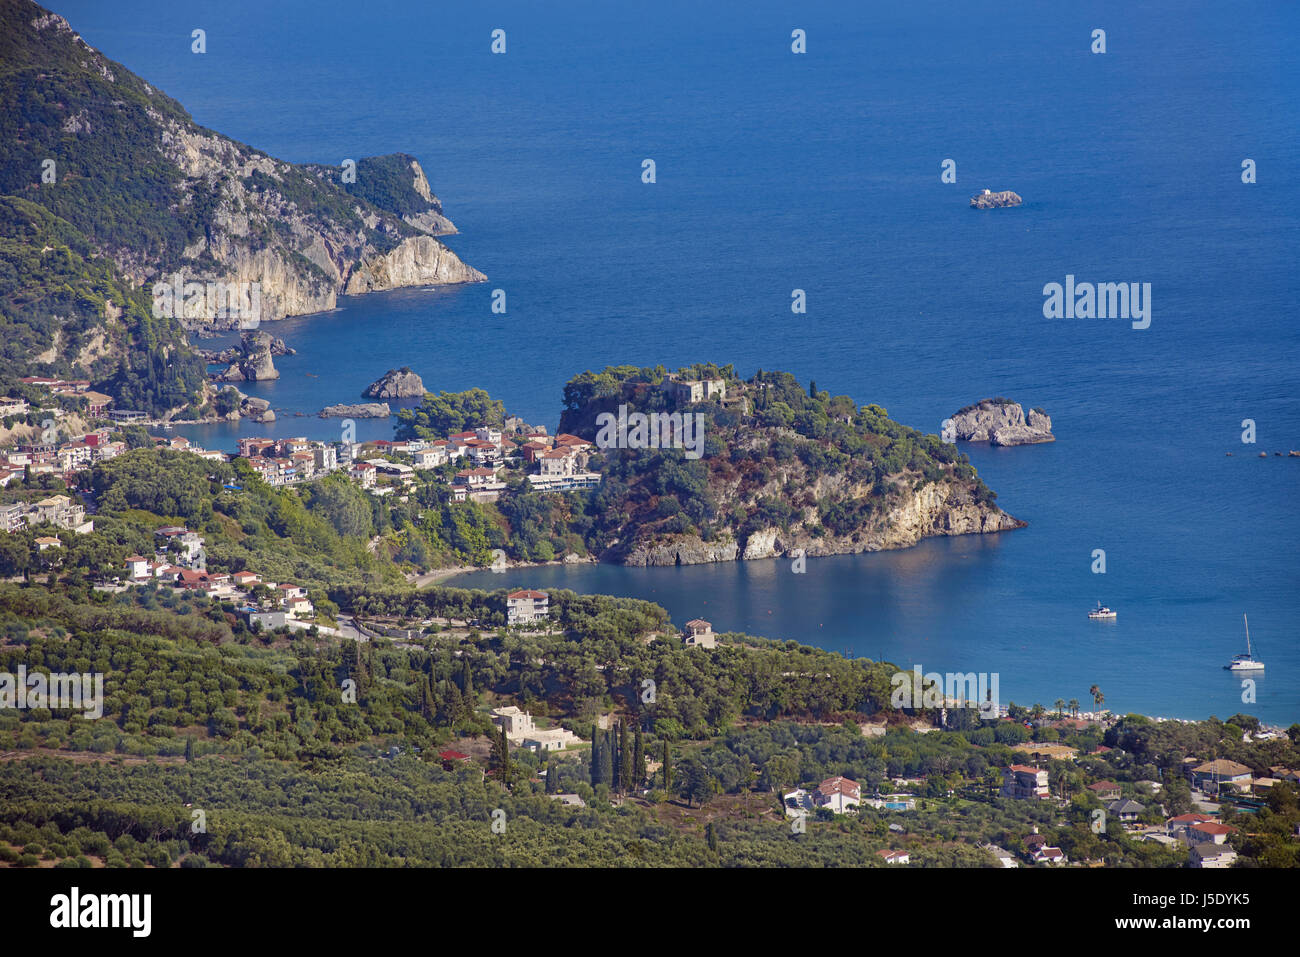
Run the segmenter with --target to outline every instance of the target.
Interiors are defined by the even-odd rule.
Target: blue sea
[[[418,157],[461,234],[446,240],[489,283],[343,299],[336,311],[272,325],[299,354],[276,361],[283,378],[248,389],[278,408],[276,425],[186,429],[208,447],[232,448],[237,434],[337,436],[338,422],[313,417],[326,404],[352,401],[386,369],[408,364],[436,391],[482,386],[530,422],[556,426],[566,379],[609,364],[733,363],[741,374],[780,368],[930,432],[963,404],[998,395],[1049,411],[1059,440],[1050,446],[968,450],[1002,506],[1030,525],[1005,535],[936,540],[899,552],[809,560],[801,575],[786,560],[657,570],[589,566],[470,576],[465,583],[562,587],[650,598],[685,618],[936,671],[998,672],[1004,702],[1081,701],[1097,683],[1110,709],[1191,718],[1249,712],[1276,724],[1300,721],[1300,457],[1300,335],[1295,318],[1300,207],[1300,71],[1295,4],[1109,3],[704,4],[303,2],[53,2],[88,41],[185,104],[199,123],[288,160],[330,162],[402,150]],[[1043,318],[1043,286],[1078,281],[1151,283],[1152,320],[1143,331],[1122,320]],[[1266,672],[1247,690],[1222,665],[1244,646],[1243,613]],[[984,187],[1020,192],[1022,207],[976,213],[967,198]],[[1086,620],[1096,600],[1119,610],[1113,625]],[[391,422],[359,422],[362,438],[391,435]],[[791,53],[791,30],[806,30],[807,53]],[[190,53],[193,29],[206,30],[207,53]],[[506,30],[507,53],[489,52],[495,28]],[[507,314],[490,311],[494,288],[506,290]],[[793,289],[806,291],[807,314],[790,311]],[[956,161],[956,184],[940,181],[944,159]],[[1091,53],[1093,30],[1105,29],[1106,53]],[[642,183],[642,160],[655,160],[656,183]],[[1257,444],[1242,444],[1244,419],[1254,420]],[[1242,183],[1243,160],[1255,161],[1257,183]],[[1105,550],[1106,574],[1093,574],[1094,549]]]

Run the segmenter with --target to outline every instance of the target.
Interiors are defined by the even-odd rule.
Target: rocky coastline
[[[634,566],[666,566],[781,558],[815,557],[908,548],[929,537],[993,533],[1027,527],[1027,523],[1004,512],[992,503],[978,503],[966,490],[943,484],[930,484],[908,494],[903,501],[871,525],[848,536],[815,535],[807,528],[795,525],[789,530],[770,528],[757,530],[741,541],[731,538],[706,543],[696,535],[675,536],[671,539],[617,543],[600,556],[601,561]]]

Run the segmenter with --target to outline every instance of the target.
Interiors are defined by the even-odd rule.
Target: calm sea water
[[[1300,720],[1300,460],[1270,454],[1300,446],[1296,249],[1299,230],[1297,7],[1279,2],[1231,12],[1214,3],[1097,4],[1085,11],[1035,3],[738,5],[465,3],[143,2],[124,5],[54,2],[89,41],[182,101],[200,123],[290,160],[330,162],[400,150],[418,156],[461,233],[448,244],[491,278],[488,284],[345,299],[336,311],[272,326],[300,355],[276,361],[283,378],[250,388],[281,410],[278,424],[186,430],[209,446],[231,448],[239,432],[336,436],[339,423],[310,417],[326,404],[351,400],[388,367],[411,365],[434,390],[483,386],[528,420],[555,427],[566,378],[610,363],[734,362],[741,373],[780,367],[931,432],[959,406],[992,394],[1047,408],[1060,439],[1053,446],[970,450],[980,473],[1028,528],[1001,536],[927,542],[906,552],[810,560],[802,576],[780,561],[648,570],[594,567],[473,576],[471,583],[558,586],[652,598],[684,618],[932,669],[1000,672],[1003,698],[1027,703],[1079,698],[1096,682],[1111,708],[1185,717],[1251,712],[1276,723]],[[1042,286],[1070,274],[1087,281],[1151,282],[1154,319],[1145,331],[1121,321],[1043,319]],[[1251,705],[1222,663],[1244,647],[1243,612],[1267,669]],[[966,198],[982,187],[1019,191],[1023,207],[976,214]],[[1117,624],[1090,623],[1084,615],[1098,598],[1120,611]],[[359,422],[361,437],[390,435],[391,422]],[[790,54],[790,30],[807,30],[808,54]],[[507,54],[490,55],[490,31],[507,30]],[[490,313],[491,289],[507,290],[508,314]],[[189,53],[192,29],[207,30],[207,54]],[[807,290],[808,314],[790,313],[792,289]],[[1089,53],[1092,29],[1106,29],[1108,53]],[[1240,183],[1242,159],[1258,163],[1258,184]],[[943,159],[957,160],[957,185],[940,183]],[[1241,444],[1244,418],[1256,420],[1258,445]],[[642,159],[657,161],[657,184],[640,182]],[[1106,574],[1090,572],[1096,548],[1106,550]]]

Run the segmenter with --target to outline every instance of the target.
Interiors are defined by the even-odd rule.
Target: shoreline
[[[445,584],[447,579],[476,572],[491,572],[495,569],[490,565],[482,566],[454,566],[446,568],[432,569],[417,575],[407,576],[407,583],[415,586],[417,589],[437,584]],[[500,574],[523,569],[590,564],[595,565],[600,563],[593,557],[581,557],[574,561],[567,561],[560,559],[544,562],[511,562],[500,569]]]

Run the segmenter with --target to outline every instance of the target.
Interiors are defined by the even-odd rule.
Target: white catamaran
[[[1245,624],[1247,643],[1247,653],[1235,655],[1229,664],[1224,666],[1226,670],[1235,671],[1251,671],[1264,669],[1264,663],[1253,658],[1251,648],[1248,623],[1245,613],[1242,618]]]

